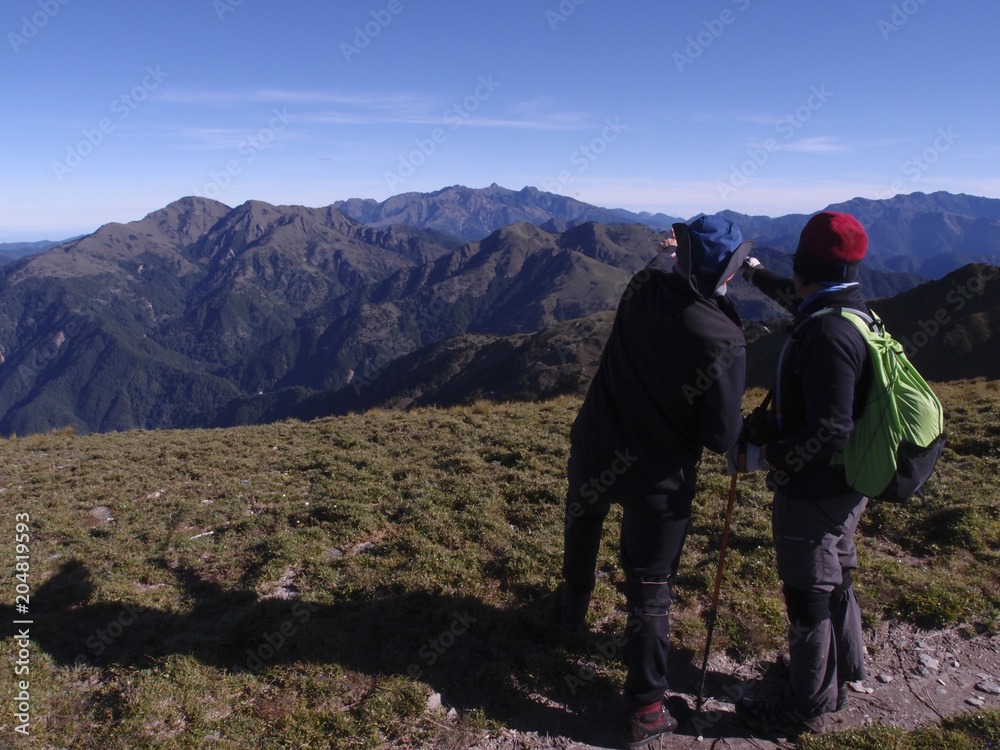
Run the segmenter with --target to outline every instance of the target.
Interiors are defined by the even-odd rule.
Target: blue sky
[[[683,216],[725,209],[772,216],[816,210],[845,199],[939,190],[1000,198],[1000,57],[996,45],[1000,8],[996,0],[808,3],[779,0],[613,3],[608,0],[509,0],[505,2],[386,0],[332,3],[309,0],[176,0],[167,4],[116,0],[6,0],[0,13],[0,89],[6,115],[0,119],[0,242],[58,239],[89,232],[109,221],[133,221],[185,195],[204,195],[234,206],[250,199],[318,207],[351,197],[383,199],[407,191],[430,192],[450,185],[522,187],[530,185],[599,205]]]

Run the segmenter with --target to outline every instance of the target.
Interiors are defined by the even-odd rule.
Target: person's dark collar
[[[824,288],[810,295],[801,301],[798,308],[799,313],[805,312],[808,309],[819,309],[826,307],[831,295],[850,290],[859,289],[860,285],[858,282],[847,282],[845,283],[837,283],[825,285]]]

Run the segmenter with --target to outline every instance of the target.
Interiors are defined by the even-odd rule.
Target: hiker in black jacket
[[[563,575],[559,598],[562,626],[570,630],[582,629],[595,581],[595,570],[603,523],[612,502],[623,505],[620,555],[630,616],[622,644],[627,673],[624,692],[633,714],[628,743],[636,748],[677,727],[677,722],[664,703],[672,584],[687,531],[698,465],[704,447],[722,454],[737,440],[742,426],[741,402],[745,384],[745,341],[738,314],[725,293],[725,284],[742,265],[752,245],[730,221],[714,216],[700,217],[689,225],[675,224],[676,258],[664,250],[633,278],[624,292],[596,374],[571,431]]]
[[[780,357],[771,410],[748,421],[746,437],[730,451],[730,474],[735,471],[742,453],[748,470],[768,469],[766,483],[774,492],[772,523],[779,578],[783,585],[789,621],[789,652],[779,659],[779,668],[789,674],[784,692],[776,698],[749,697],[737,702],[737,714],[748,727],[769,732],[822,732],[827,715],[842,708],[844,683],[866,678],[860,612],[850,573],[858,565],[854,534],[868,499],[848,486],[843,465],[830,461],[835,452],[844,449],[872,382],[867,343],[852,321],[835,314],[815,315],[823,309],[840,307],[868,311],[859,283],[859,264],[868,247],[864,228],[850,215],[823,211],[809,220],[802,232],[794,260],[793,279],[786,279],[763,268],[756,259],[748,259],[742,275],[797,316]]]

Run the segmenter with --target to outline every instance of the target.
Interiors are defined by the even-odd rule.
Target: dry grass
[[[617,512],[611,515],[599,561],[602,573],[592,612],[593,636],[569,643],[551,632],[551,596],[559,574],[568,431],[580,402],[566,398],[537,404],[480,404],[447,410],[383,411],[332,419],[226,430],[143,432],[80,436],[65,432],[3,441],[1,537],[13,541],[17,513],[30,515],[31,734],[22,747],[126,748],[447,746],[496,733],[535,705],[532,694],[573,704],[618,690],[623,675],[618,658],[606,658],[597,647],[624,627],[617,552]],[[968,382],[940,386],[952,442],[924,502],[909,507],[873,506],[865,520],[858,585],[867,623],[893,616],[933,625],[967,623],[982,630],[995,628],[1000,599],[996,575],[1000,525],[996,480],[1000,466],[1000,392],[996,383]],[[778,646],[784,638],[784,617],[770,544],[769,495],[759,477],[741,479],[715,647],[745,659]],[[700,653],[728,486],[720,457],[706,456],[692,525],[678,582],[674,618],[679,659]],[[16,642],[10,636],[0,642],[0,690],[16,695]],[[14,619],[14,546],[10,543],[2,598],[8,621]],[[567,689],[567,676],[588,675],[575,695]],[[427,698],[441,693],[445,708],[427,708]],[[114,520],[102,521],[91,512],[106,507]],[[9,712],[0,733],[14,735]]]

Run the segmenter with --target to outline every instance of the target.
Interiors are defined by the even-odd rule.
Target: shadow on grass
[[[172,654],[189,655],[207,665],[233,672],[260,672],[276,665],[292,663],[332,664],[374,677],[402,676],[425,682],[442,695],[444,703],[462,710],[475,709],[513,729],[603,746],[618,746],[627,716],[618,685],[589,666],[595,661],[622,658],[613,635],[599,632],[568,636],[556,624],[554,596],[544,590],[524,589],[518,597],[527,605],[502,611],[471,596],[415,591],[321,605],[296,599],[262,599],[250,591],[229,591],[183,567],[172,572],[192,602],[190,612],[180,614],[117,602],[88,603],[94,590],[89,570],[81,562],[69,562],[33,594],[31,639],[59,663],[150,668]],[[704,714],[680,732],[712,736],[747,736],[729,714]],[[672,655],[672,682],[675,690],[696,694],[701,676],[689,653]],[[709,673],[708,694],[726,695],[722,688],[733,680],[727,675]]]

